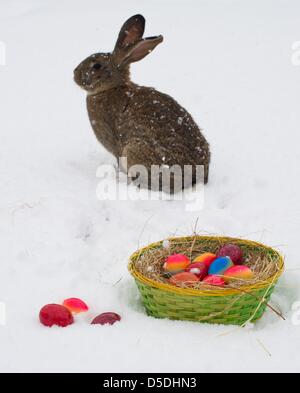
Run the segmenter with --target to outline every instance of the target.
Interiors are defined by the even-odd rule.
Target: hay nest
[[[140,254],[134,263],[136,270],[144,276],[159,283],[169,284],[168,278],[164,277],[163,264],[168,256],[175,253],[180,253],[189,257],[191,261],[198,255],[205,252],[209,252],[216,253],[220,247],[229,242],[217,237],[201,238],[196,236],[187,238],[172,238],[160,243],[160,247],[148,248],[146,252]],[[244,255],[244,265],[248,266],[254,273],[254,278],[250,280],[238,280],[232,281],[224,287],[211,286],[204,282],[186,283],[176,285],[183,288],[198,289],[202,291],[210,290],[225,291],[229,289],[237,289],[242,291],[243,286],[256,285],[265,282],[279,272],[281,268],[279,254],[270,248],[267,248],[261,245],[241,240],[231,239],[230,243],[239,245],[243,251]]]

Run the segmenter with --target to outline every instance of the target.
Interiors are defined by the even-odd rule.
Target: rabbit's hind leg
[[[138,187],[150,189],[154,191],[163,191],[167,193],[174,193],[182,191],[184,185],[181,168],[180,166],[178,172],[164,164],[159,154],[155,151],[155,147],[145,141],[137,140],[139,141],[132,141],[125,146],[122,151],[122,156],[123,166],[121,163],[121,170],[126,173],[130,180],[134,182]]]
[[[133,182],[139,187],[146,188],[150,188],[150,172],[151,164],[149,164],[146,152],[148,145],[139,140],[137,141],[132,141],[129,143],[122,149],[120,161],[120,168],[123,172],[127,174],[129,181]]]

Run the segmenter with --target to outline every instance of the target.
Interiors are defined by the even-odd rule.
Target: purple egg
[[[234,244],[226,244],[220,248],[217,254],[217,257],[229,257],[235,265],[237,265],[242,264],[243,260],[243,253],[242,249],[238,246]]]

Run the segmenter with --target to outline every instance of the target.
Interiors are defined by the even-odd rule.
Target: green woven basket
[[[246,286],[239,289],[234,289],[230,288],[222,290],[203,290],[188,288],[181,288],[165,283],[155,281],[141,274],[136,268],[136,263],[140,257],[147,253],[163,247],[163,241],[154,243],[134,253],[130,258],[129,269],[135,280],[141,295],[142,300],[148,315],[158,318],[164,318],[222,324],[244,325],[249,322],[254,322],[262,317],[278,279],[282,273],[284,268],[284,264],[283,257],[275,250],[262,244],[246,240],[226,237],[196,236],[191,237],[175,238],[167,239],[171,242],[190,242],[198,245],[209,240],[210,242],[219,244],[231,242],[230,243],[238,244],[241,248],[256,250],[270,255],[276,264],[277,268],[275,274],[267,280],[251,286]]]

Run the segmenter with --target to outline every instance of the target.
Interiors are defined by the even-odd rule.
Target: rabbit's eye
[[[95,63],[93,66],[94,69],[97,70],[101,68],[102,67],[100,63]]]

